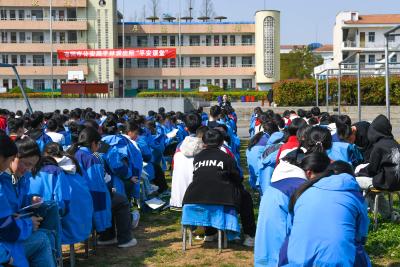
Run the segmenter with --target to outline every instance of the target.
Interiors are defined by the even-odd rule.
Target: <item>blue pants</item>
[[[31,236],[26,240],[23,243],[24,248],[26,257],[29,261],[29,265],[33,267],[55,267],[55,260],[53,252],[51,243],[45,229],[44,231],[40,229],[34,232],[33,232]]]

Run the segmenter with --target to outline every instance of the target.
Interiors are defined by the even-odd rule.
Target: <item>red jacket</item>
[[[281,146],[278,152],[276,161],[278,165],[280,159],[281,153],[285,150],[292,150],[299,147],[299,145],[300,145],[296,136],[290,136],[287,142]]]
[[[3,116],[0,115],[0,130],[6,131],[7,125],[7,118]]]

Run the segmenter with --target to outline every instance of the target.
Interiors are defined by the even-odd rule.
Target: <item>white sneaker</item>
[[[115,238],[110,240],[104,241],[100,241],[100,240],[96,243],[100,246],[104,246],[117,244],[118,243],[117,238]]]
[[[204,242],[212,242],[218,239],[218,233],[215,234],[210,236],[204,236]]]
[[[134,238],[133,237],[130,241],[124,244],[118,245],[118,248],[126,248],[133,247],[137,245],[137,240]]]
[[[134,229],[138,227],[139,222],[140,218],[140,214],[138,210],[135,210],[131,213],[132,217],[132,229]]]
[[[249,236],[250,235],[245,235],[245,237],[244,235],[245,239],[243,243],[244,246],[250,247],[254,247],[254,238]]]

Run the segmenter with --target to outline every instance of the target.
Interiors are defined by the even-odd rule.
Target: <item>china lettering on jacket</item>
[[[217,160],[202,160],[204,161],[200,161],[196,163],[195,163],[194,167],[194,171],[195,171],[201,167],[218,167],[222,169],[223,171],[224,167],[223,161],[218,161],[218,163],[217,164]]]

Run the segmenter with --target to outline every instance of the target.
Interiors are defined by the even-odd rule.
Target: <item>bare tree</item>
[[[160,2],[159,0],[150,0],[152,7],[152,15],[153,17],[157,17],[158,15],[159,10]]]
[[[187,10],[188,14],[187,12],[186,16],[192,17],[193,13],[193,8],[195,5],[195,0],[188,0],[187,3],[188,3],[187,6]]]
[[[140,18],[142,22],[145,22],[146,20],[146,5],[144,4],[142,8],[142,11],[141,18]]]
[[[203,0],[201,16],[209,17],[211,18],[215,16],[214,7],[212,0]]]

